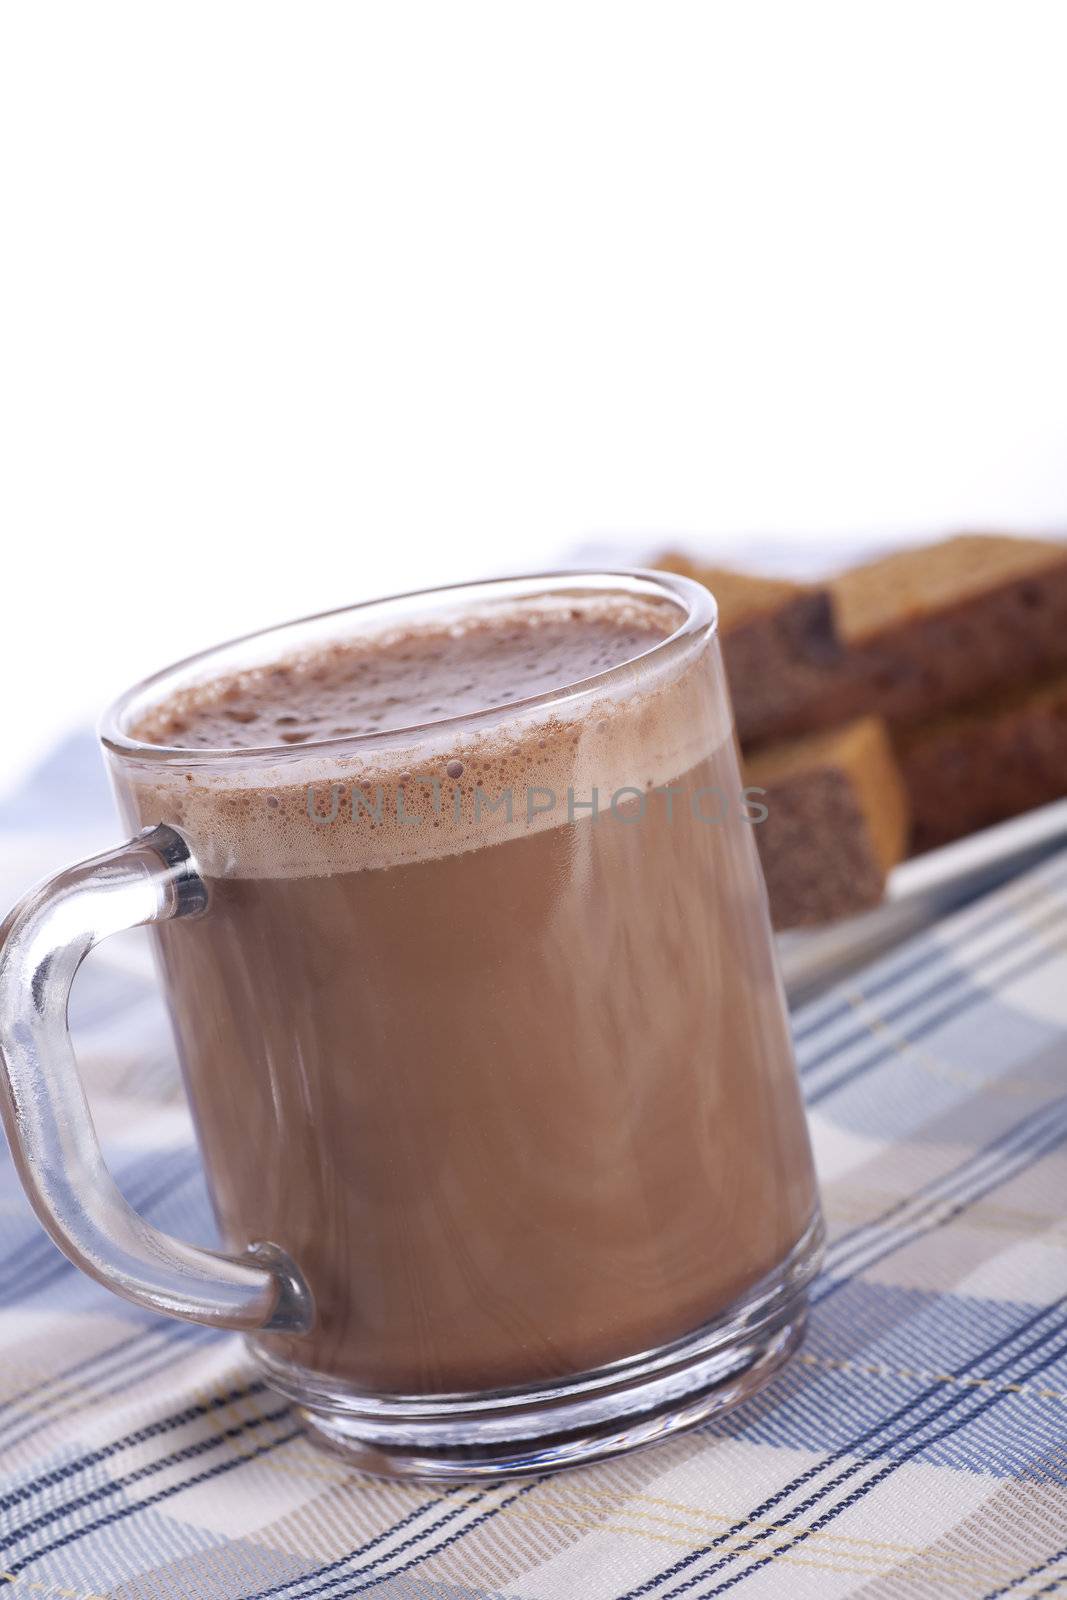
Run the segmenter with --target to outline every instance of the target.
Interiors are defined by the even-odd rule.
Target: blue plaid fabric
[[[1067,860],[1061,857],[948,920],[795,1015],[795,1029],[831,1238],[804,1348],[758,1399],[704,1429],[607,1465],[530,1482],[435,1489],[374,1481],[311,1449],[286,1406],[250,1374],[239,1340],[148,1316],[96,1287],[68,1265],[38,1228],[5,1161],[0,1190],[0,1457],[0,1571],[17,1596],[242,1597],[246,1600],[336,1600],[369,1592],[386,1600],[703,1600],[735,1590],[748,1597],[1037,1597],[1067,1587]],[[96,1117],[114,1171],[132,1203],[163,1228],[203,1241],[213,1229],[162,1010],[140,946],[128,938],[94,955],[78,982],[72,1021]],[[10,900],[39,873],[108,842],[115,832],[91,740],[72,741],[35,785],[0,809],[0,887]]]

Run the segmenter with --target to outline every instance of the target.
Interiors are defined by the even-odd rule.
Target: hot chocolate
[[[195,686],[140,715],[140,739],[189,751],[187,782],[157,781],[150,759],[121,785],[124,808],[135,823],[173,822],[189,838],[210,891],[207,915],[155,928],[186,1078],[222,1231],[229,1247],[271,1238],[298,1262],[316,1303],[311,1333],[258,1339],[267,1354],[371,1393],[416,1395],[492,1388],[575,1374],[694,1333],[782,1263],[815,1212],[812,1166],[727,708],[704,656],[662,642],[677,623],[668,605],[619,599],[564,605],[536,604],[336,645]],[[197,757],[220,748],[244,752],[225,772],[200,770]]]

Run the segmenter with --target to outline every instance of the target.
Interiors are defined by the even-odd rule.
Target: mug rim
[[[562,568],[452,583],[372,598],[262,627],[207,647],[167,665],[138,681],[113,700],[99,721],[98,736],[107,751],[118,757],[165,765],[198,766],[226,763],[299,760],[314,752],[338,752],[347,749],[366,750],[401,737],[436,733],[461,725],[469,728],[538,710],[611,687],[637,663],[677,653],[699,634],[714,636],[718,629],[718,605],[708,588],[683,575],[655,568]],[[462,602],[465,593],[473,599],[515,588],[515,599],[534,597],[542,584],[544,593],[565,593],[569,586],[596,586],[604,593],[659,596],[680,604],[684,612],[677,628],[642,652],[595,674],[499,705],[361,733],[309,739],[297,745],[283,743],[233,747],[163,745],[136,738],[125,730],[124,719],[133,704],[173,679],[178,680],[225,653],[347,616],[404,609],[405,605],[439,596]]]

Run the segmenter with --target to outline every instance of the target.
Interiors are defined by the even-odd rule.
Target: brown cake
[[[718,597],[724,656],[742,744],[802,734],[871,712],[897,727],[937,717],[994,690],[1028,681],[1067,665],[1067,544],[997,535],[963,535],[932,544],[912,547],[850,569],[820,587],[745,576],[670,555],[663,564],[702,580]]]
[[[1067,796],[1067,673],[1038,684],[997,696],[975,707],[902,733],[898,738],[897,751],[914,817],[913,849],[921,851],[938,846],[1042,804]]]
[[[869,716],[841,728],[764,749],[745,761],[745,783],[765,790],[766,819],[755,827],[775,925],[779,929],[827,922],[871,908],[883,898],[887,871],[905,856],[908,842],[907,797],[884,722]]]
[[[805,709],[840,681],[835,669],[842,657],[827,587],[739,573],[724,568],[696,565],[680,554],[670,553],[658,559],[656,566],[695,578],[709,588],[717,600],[724,661],[730,685],[738,736],[744,745],[759,742],[803,722]]]
[[[930,719],[998,689],[1026,682],[1067,664],[1067,545],[1051,541],[990,535],[963,535],[930,545],[907,549],[842,573],[831,584],[834,612],[846,652],[845,669],[863,706],[897,726]]]
[[[767,788],[770,816],[756,830],[777,927],[824,923],[875,905],[883,895],[886,871],[908,851],[908,812],[914,817],[912,849],[923,851],[1067,794],[1067,543],[994,535],[964,535],[872,560],[818,586],[748,576],[670,556],[662,564],[704,581],[719,600],[721,637],[749,783]]]

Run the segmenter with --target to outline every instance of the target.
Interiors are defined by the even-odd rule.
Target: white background
[[[1063,228],[1067,182],[1067,9],[1056,3],[789,4],[377,3],[77,3],[9,3],[0,12],[0,441],[2,788],[57,736],[143,672],[230,633],[382,591],[555,562],[596,541],[638,548],[669,536],[807,569],[873,543],[966,525],[1067,529],[1067,248]]]

